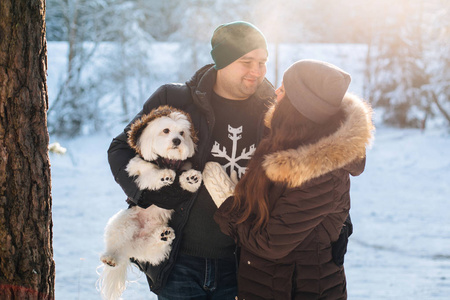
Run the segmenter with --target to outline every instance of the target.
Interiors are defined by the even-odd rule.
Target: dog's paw
[[[175,237],[174,230],[172,229],[173,228],[167,227],[163,229],[160,235],[161,242],[162,241],[167,242],[171,242]]]
[[[201,184],[202,180],[202,176],[201,172],[193,169],[181,173],[180,178],[180,184],[183,189],[189,191],[189,192],[193,192],[197,191]]]
[[[127,171],[130,176],[138,176],[141,174],[142,170],[144,170],[147,163],[148,162],[146,162],[138,156],[136,156],[130,160],[125,170]]]
[[[167,169],[162,169],[161,171],[160,169],[159,176],[160,179],[159,184],[159,188],[169,185],[171,185],[174,181],[176,174],[173,170]]]
[[[107,255],[102,255],[100,259],[103,263],[111,267],[115,267],[117,264],[117,263],[114,257]]]

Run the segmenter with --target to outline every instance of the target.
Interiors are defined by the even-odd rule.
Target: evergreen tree
[[[439,70],[447,64],[450,53],[440,49],[446,49],[443,38],[434,39],[427,28],[434,31],[433,19],[436,13],[435,9],[436,1],[431,5],[425,5],[420,1],[409,1],[403,0],[391,5],[384,24],[380,25],[375,29],[376,35],[372,36],[370,57],[368,59],[368,96],[374,106],[383,108],[383,119],[386,123],[402,127],[411,127],[424,128],[428,119],[436,115],[435,103],[439,105],[439,101],[445,101],[442,90],[445,90],[445,80]],[[438,68],[429,66],[436,66],[435,61],[438,52],[441,59],[438,63]],[[434,80],[443,84],[432,84]],[[438,97],[434,91],[440,91]]]

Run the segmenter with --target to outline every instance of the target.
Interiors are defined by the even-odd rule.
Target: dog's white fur
[[[126,276],[127,270],[130,266],[130,258],[148,262],[153,265],[157,265],[167,258],[171,250],[171,243],[175,237],[174,230],[168,226],[168,222],[174,210],[168,210],[152,205],[146,209],[136,206],[120,211],[109,220],[105,229],[105,236],[106,252],[101,256],[101,260],[105,265],[99,281],[100,289],[104,299],[118,299],[126,287]],[[126,169],[130,176],[136,176],[135,180],[140,189],[158,190],[163,187],[173,183],[176,175],[175,171],[168,169],[160,169],[157,165],[150,162],[156,160],[159,156],[164,158],[183,161],[195,154],[195,144],[190,133],[191,124],[188,119],[183,113],[175,111],[166,116],[162,116],[150,121],[137,139],[136,147],[138,147],[142,156],[138,155],[131,160]],[[183,167],[184,172],[179,176],[180,187],[190,192],[195,192],[201,185],[202,176],[200,172],[190,168],[190,164],[186,163]]]

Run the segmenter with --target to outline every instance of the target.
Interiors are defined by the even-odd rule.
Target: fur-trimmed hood
[[[273,181],[286,183],[290,188],[300,186],[307,181],[343,167],[357,160],[362,160],[365,156],[367,146],[372,142],[374,127],[372,123],[372,111],[369,105],[355,95],[350,94],[346,94],[342,102],[341,107],[345,114],[345,118],[342,125],[331,135],[323,138],[313,144],[298,147],[297,149],[292,149],[280,151],[267,155],[263,162],[263,166],[269,179]],[[271,119],[271,115],[274,110],[269,110],[266,117],[266,121]]]
[[[129,132],[128,133],[128,143],[141,157],[142,155],[141,150],[139,145],[138,140],[142,133],[149,123],[158,118],[165,116],[169,116],[173,113],[179,113],[185,116],[189,123],[193,124],[191,118],[189,114],[183,111],[167,105],[166,105],[155,108],[148,114],[144,115],[133,123]],[[191,138],[194,144],[197,144],[198,138],[195,129],[191,124],[190,132]]]

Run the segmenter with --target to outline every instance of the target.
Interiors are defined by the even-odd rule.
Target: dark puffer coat
[[[251,232],[252,226],[250,221],[237,225],[235,223],[238,212],[231,215],[224,214],[229,209],[232,198],[227,199],[217,211],[215,217],[223,232],[233,237],[242,246],[238,278],[239,292],[239,299],[303,299],[346,299],[347,295],[344,268],[335,264],[332,259],[332,243],[337,240],[343,224],[349,213],[350,205],[350,175],[357,176],[363,172],[365,164],[365,150],[372,137],[371,109],[363,102],[353,95],[346,95],[341,106],[346,115],[342,126],[330,136],[322,138],[315,143],[289,150],[277,152],[266,156],[263,165],[269,179],[276,183],[269,195],[270,218],[266,228],[258,233]]]

